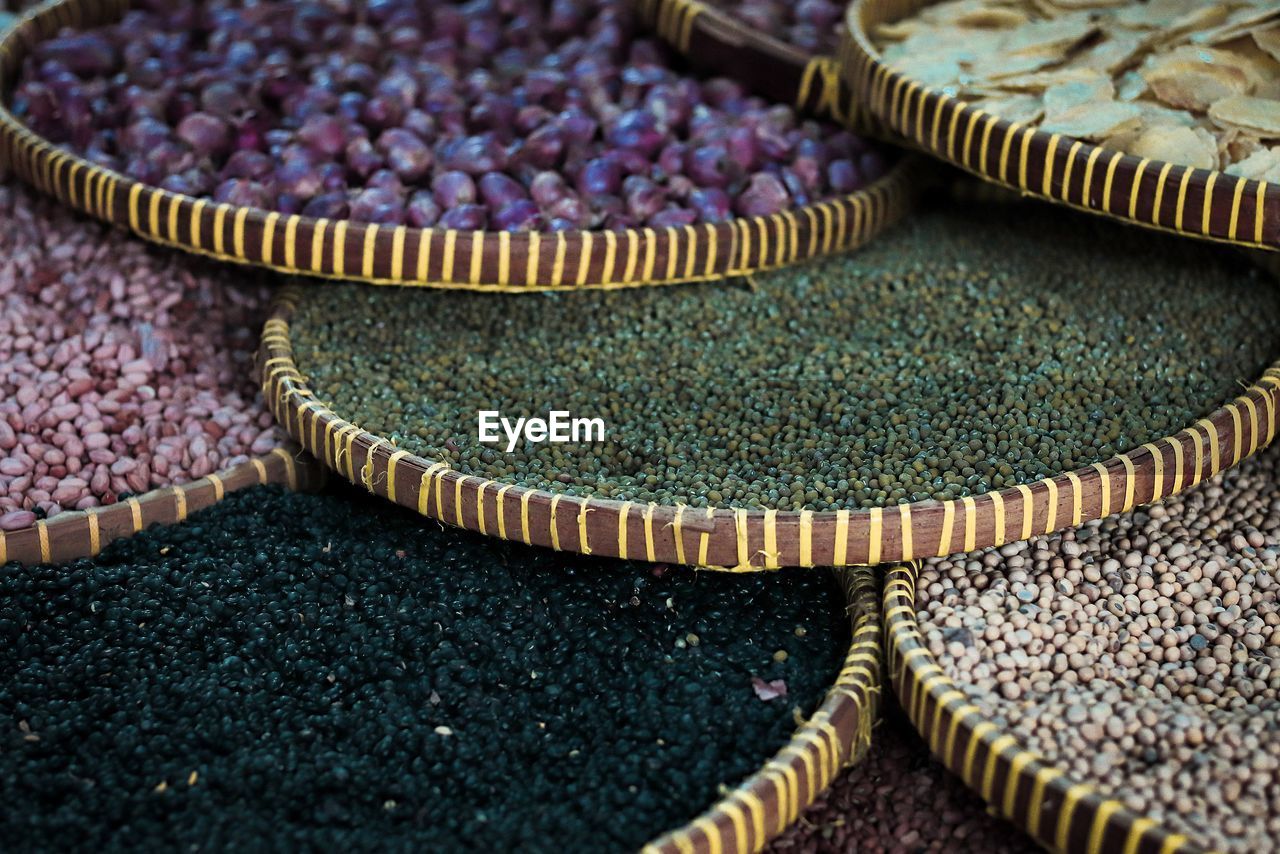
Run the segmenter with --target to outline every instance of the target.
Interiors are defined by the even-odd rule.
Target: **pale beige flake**
[[[1214,103],[1209,109],[1209,115],[1215,124],[1224,128],[1237,128],[1243,131],[1253,133],[1263,138],[1280,138],[1280,101],[1249,96],[1237,95]]]
[[[881,24],[876,27],[873,34],[876,39],[883,41],[902,41],[921,31],[923,23],[916,19],[906,19],[901,21]]]
[[[1280,25],[1270,29],[1252,31],[1251,37],[1258,47],[1276,60],[1280,62]]]
[[[1248,157],[1227,167],[1225,173],[1249,179],[1266,181],[1280,182],[1280,147],[1267,148],[1263,147],[1258,149]]]
[[[1045,109],[1051,113],[1061,113],[1078,106],[1092,102],[1109,102],[1115,100],[1115,87],[1109,76],[1096,72],[1083,79],[1056,84],[1046,89],[1043,96]]]
[[[1045,107],[1038,95],[1020,93],[1001,98],[989,98],[976,102],[982,109],[1002,119],[1023,124],[1033,124],[1040,121],[1044,117]]]
[[[1141,125],[1141,109],[1135,105],[1117,102],[1083,104],[1058,114],[1048,115],[1040,128],[1046,132],[1061,134],[1087,140],[1098,140],[1135,129]]]
[[[988,7],[971,11],[959,16],[954,20],[957,26],[976,29],[1010,29],[1026,25],[1030,20],[1025,13],[1015,9]]]
[[[1219,165],[1218,147],[1214,137],[1200,128],[1162,126],[1148,129],[1138,135],[1123,149],[1135,156],[1170,162],[1179,165],[1205,169],[1216,169]]]
[[[1159,100],[1170,106],[1202,112],[1218,100],[1248,92],[1252,86],[1249,77],[1235,54],[1210,48],[1186,47],[1149,59],[1140,72],[1151,90]]]
[[[940,89],[1003,119],[1157,161],[1277,180],[1280,134],[1280,0],[948,0],[927,5],[913,17],[875,29],[886,62],[924,85]]]

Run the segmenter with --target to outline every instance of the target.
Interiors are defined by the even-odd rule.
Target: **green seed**
[[[1259,376],[1278,351],[1271,331],[1280,319],[1280,291],[1246,262],[1223,251],[1036,205],[929,211],[854,254],[755,277],[755,289],[736,283],[518,297],[360,287],[308,288],[292,323],[296,360],[315,393],[341,416],[409,451],[469,474],[571,495],[720,507],[834,510],[968,496],[1022,484],[1078,468],[1174,433],[1218,407]],[[513,451],[477,440],[477,412],[492,409],[509,418],[546,415],[552,408],[606,421],[605,441],[563,444],[521,442]]]

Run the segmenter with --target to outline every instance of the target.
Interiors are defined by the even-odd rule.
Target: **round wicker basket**
[[[834,120],[862,134],[881,135],[885,129],[858,102],[851,88],[843,78],[838,61],[833,56],[813,55],[768,33],[747,26],[729,12],[698,0],[634,0],[634,4],[643,21],[673,48],[701,69],[731,77],[747,86],[749,90],[774,101],[791,104],[806,114]]]
[[[879,24],[901,20],[937,0],[855,0],[848,9],[840,57],[841,69],[862,105],[894,132],[929,153],[981,177],[1028,194],[1090,212],[1178,234],[1273,250],[1280,249],[1280,186],[1210,170],[1191,168],[1129,155],[999,118],[895,71],[883,63],[869,33]]]
[[[261,484],[284,484],[291,490],[306,491],[318,488],[325,480],[325,470],[313,458],[294,447],[278,448],[266,455],[182,485],[158,489],[111,504],[82,511],[66,512],[22,530],[0,533],[0,563],[58,563],[97,555],[109,542],[131,536],[154,525],[168,525],[184,521],[189,514],[215,504],[234,491]]]
[[[1206,850],[1196,842],[1166,829],[1150,818],[1136,815],[1121,803],[1088,785],[1074,780],[1039,756],[1021,748],[1016,738],[982,715],[945,673],[926,647],[916,618],[915,595],[917,568],[899,565],[888,572],[883,595],[886,642],[887,680],[909,718],[942,762],[976,791],[1003,817],[1012,821],[1050,850],[1072,854],[1105,851],[1122,851],[1136,854],[1192,854]]]
[[[296,441],[343,477],[397,503],[447,523],[507,539],[581,553],[745,571],[790,566],[874,565],[998,546],[1128,510],[1194,486],[1269,444],[1275,435],[1280,404],[1280,363],[1274,364],[1236,398],[1180,432],[1087,467],[1024,485],[951,501],[926,501],[881,508],[829,512],[690,508],[686,506],[568,496],[460,473],[443,463],[416,456],[351,422],[316,396],[294,360],[289,328],[302,288],[283,288],[264,328],[260,358],[264,394],[279,423]]]
[[[217,259],[313,276],[377,283],[507,292],[582,287],[611,288],[717,279],[780,266],[862,245],[907,211],[915,185],[913,160],[902,157],[883,178],[860,191],[776,214],[694,226],[542,234],[383,226],[343,220],[318,219],[220,203],[162,190],[101,167],[38,136],[0,104],[0,153],[18,177],[82,213],[126,227],[148,240]],[[128,0],[52,0],[26,13],[0,37],[0,93],[7,93],[33,45],[64,27],[90,27],[117,21],[128,8]]]
[[[644,854],[675,854],[758,851],[799,817],[844,769],[863,759],[871,743],[871,729],[878,716],[880,689],[881,626],[876,578],[870,569],[835,570],[848,605],[852,641],[841,672],[819,709],[797,729],[791,740],[763,768],[685,827],[669,832],[644,847]]]

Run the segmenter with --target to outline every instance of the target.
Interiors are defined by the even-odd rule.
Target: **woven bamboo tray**
[[[860,761],[868,750],[879,707],[881,671],[881,631],[877,583],[871,569],[835,570],[848,605],[852,642],[840,674],[817,711],[797,729],[791,740],[760,770],[687,826],[664,835],[643,848],[644,854],[707,854],[711,852],[755,852],[787,828],[831,783],[842,770]]]
[[[868,34],[876,25],[900,20],[937,0],[855,0],[849,8],[839,57],[843,73],[862,104],[895,133],[907,138],[913,145],[981,177],[1028,194],[1090,212],[1178,234],[1273,250],[1280,249],[1280,185],[1231,176],[1219,171],[1190,168],[1134,156],[1003,120],[886,67]]]
[[[851,88],[841,75],[838,61],[833,56],[813,55],[768,33],[746,26],[728,11],[697,0],[633,0],[640,19],[673,48],[701,69],[734,78],[753,92],[770,100],[794,105],[796,109],[814,116],[831,119],[857,132],[876,135],[884,130],[858,102]]]
[[[1280,394],[1280,361],[1235,399],[1180,432],[1090,466],[1030,484],[952,501],[928,501],[885,508],[820,512],[702,508],[568,496],[464,474],[408,452],[346,420],[313,393],[293,358],[289,325],[302,289],[283,288],[265,325],[259,357],[264,394],[279,423],[301,445],[348,480],[419,513],[484,534],[572,552],[746,571],[779,567],[871,565],[945,555],[1014,542],[1151,503],[1203,481],[1266,446],[1276,434]]]
[[[881,179],[861,191],[772,215],[695,226],[540,234],[381,226],[342,220],[317,219],[215,202],[161,190],[96,165],[37,136],[6,108],[0,105],[0,156],[9,160],[15,175],[81,212],[120,225],[149,240],[218,259],[306,275],[378,283],[499,291],[584,287],[622,287],[706,280],[771,268],[861,245],[904,214],[912,194],[911,161],[903,158]],[[91,27],[119,20],[130,0],[51,0],[24,15],[15,26],[0,36],[0,92],[8,94],[25,58],[36,43],[65,27]]]
[[[1163,828],[1152,819],[1135,814],[1118,801],[1085,784],[1076,781],[1035,754],[1021,748],[1016,738],[982,716],[981,710],[970,703],[929,652],[917,624],[915,604],[916,566],[898,566],[888,572],[883,596],[886,643],[887,680],[913,724],[929,744],[934,754],[1004,817],[1012,821],[1050,850],[1081,854],[1105,851],[1123,851],[1129,854],[1189,854],[1206,850],[1196,842]]]
[[[219,502],[229,493],[259,484],[283,484],[292,490],[306,491],[317,488],[325,481],[325,470],[312,458],[295,447],[288,447],[179,486],[161,488],[108,505],[81,511],[66,512],[22,530],[0,533],[0,566],[11,560],[26,564],[63,562],[96,555],[109,543],[133,535],[154,525],[168,525],[184,521],[189,514]]]

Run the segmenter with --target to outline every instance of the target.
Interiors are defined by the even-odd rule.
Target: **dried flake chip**
[[[1186,111],[1169,108],[1155,102],[1144,100],[1133,101],[1142,111],[1143,127],[1199,127],[1201,120]]]
[[[1273,28],[1253,31],[1251,36],[1256,45],[1276,60],[1280,62],[1280,25]]]
[[[1037,72],[1059,61],[1059,57],[1050,51],[1045,53],[987,57],[968,64],[967,70],[971,80],[994,84],[1009,79],[1018,79]]]
[[[1138,71],[1128,71],[1120,77],[1117,83],[1117,99],[1123,101],[1132,101],[1142,97],[1150,91],[1146,81]]]
[[[1280,138],[1280,101],[1249,96],[1238,95],[1215,102],[1209,109],[1209,116],[1216,125],[1225,128],[1237,128],[1243,131],[1253,133],[1264,138]]]
[[[1064,10],[1091,10],[1117,8],[1126,4],[1131,0],[1050,0],[1052,5]]]
[[[1250,80],[1234,54],[1207,48],[1182,48],[1170,53],[1154,57],[1141,69],[1141,74],[1156,97],[1169,106],[1201,112],[1207,110],[1210,104],[1225,98],[1246,93],[1250,88]]]
[[[982,109],[1002,119],[1023,124],[1033,124],[1040,121],[1046,111],[1039,95],[1020,93],[1001,98],[988,98],[976,103]]]
[[[1092,70],[1104,71],[1113,75],[1126,70],[1142,58],[1142,37],[1136,33],[1121,31],[1108,34],[1108,37],[1081,51],[1069,60],[1070,64]]]
[[[1075,107],[1092,102],[1109,102],[1115,99],[1115,86],[1109,76],[1096,72],[1084,79],[1056,84],[1046,89],[1043,96],[1045,108],[1052,113],[1060,113]]]
[[[1217,144],[1213,136],[1199,128],[1167,127],[1148,128],[1124,148],[1127,152],[1139,157],[1170,162],[1179,165],[1205,169],[1216,169],[1219,164]]]
[[[975,91],[998,92],[1022,92],[1039,94],[1054,86],[1091,81],[1097,77],[1097,72],[1090,69],[1078,68],[1057,68],[1034,72],[1030,74],[1005,77],[989,82],[982,86],[974,86]]]
[[[1260,47],[1252,36],[1242,36],[1236,39],[1221,45],[1219,49],[1230,53],[1237,57],[1236,63],[1244,71],[1250,82],[1250,91],[1246,93],[1261,97],[1280,98],[1280,62]]]
[[[1135,105],[1117,102],[1083,104],[1058,114],[1048,115],[1040,128],[1047,132],[1093,141],[1120,134],[1138,127],[1141,122],[1141,109]]]
[[[1086,140],[1146,158],[1204,168],[1220,168],[1247,162],[1252,173],[1270,174],[1272,149],[1280,138],[1280,0],[949,0],[928,4],[913,17],[875,30],[887,62],[925,85],[945,91],[1003,119]]]
[[[902,41],[917,33],[921,30],[922,24],[919,20],[908,19],[901,21],[881,24],[877,26],[873,32],[874,37],[882,41]]]
[[[1189,35],[1220,24],[1227,18],[1228,10],[1225,4],[1213,3],[1188,12],[1161,28],[1148,34],[1143,40],[1142,46],[1144,50],[1157,51],[1184,42]]]
[[[1257,136],[1243,132],[1235,128],[1218,131],[1219,152],[1224,163],[1233,164],[1247,159],[1259,151],[1267,148]]]
[[[1248,157],[1227,167],[1225,173],[1249,179],[1280,182],[1280,147],[1265,148],[1260,146],[1255,152]]]
[[[781,679],[766,681],[758,677],[752,677],[751,683],[755,695],[762,701],[767,702],[779,698],[785,698],[788,694],[786,681]]]
[[[1047,21],[1036,21],[1008,34],[1001,45],[1007,53],[1017,55],[1039,55],[1045,53],[1056,53],[1058,59],[1101,31],[1088,13],[1074,13]]]
[[[1180,18],[1195,12],[1203,6],[1203,0],[1154,0],[1146,3],[1131,3],[1115,12],[1109,19],[1117,26],[1140,30],[1150,30],[1167,28]]]
[[[1214,28],[1205,30],[1194,35],[1190,40],[1197,44],[1214,45],[1230,41],[1242,35],[1246,35],[1257,29],[1265,28],[1272,23],[1280,21],[1280,8],[1270,3],[1267,8],[1246,7],[1232,12],[1222,24]]]
[[[1025,25],[1030,20],[1025,13],[1014,9],[988,7],[971,11],[956,18],[955,25],[962,27],[976,29],[1009,29]]]

